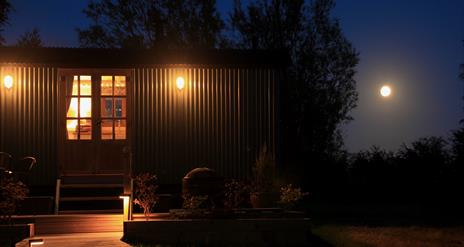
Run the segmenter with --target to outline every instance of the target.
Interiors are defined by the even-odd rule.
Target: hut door
[[[124,169],[128,155],[124,150],[127,144],[127,92],[126,83],[128,77],[124,76],[110,75],[104,75],[100,76],[100,85],[99,96],[96,97],[99,105],[98,116],[95,120],[96,122],[97,144],[97,159],[96,170],[100,173],[121,173]]]
[[[97,74],[87,75],[76,75],[66,76],[65,83],[65,136],[61,153],[61,160],[60,165],[62,174],[122,174],[127,164],[127,156],[124,152],[125,148],[128,143],[127,132],[127,95],[126,84],[128,77],[125,75]]]

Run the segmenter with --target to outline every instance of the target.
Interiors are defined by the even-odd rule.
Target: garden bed
[[[33,237],[34,235],[34,224],[0,224],[0,246],[6,246],[11,245],[20,241],[26,238]]]
[[[231,218],[229,213],[229,216],[220,218],[181,218],[157,219],[133,221],[128,221],[124,222],[124,233],[123,240],[130,243],[162,244],[171,245],[182,245],[186,244],[199,245],[223,245],[227,246],[234,245],[242,245],[261,246],[266,245],[289,246],[299,246],[309,244],[310,228],[310,219],[302,217],[285,217]],[[257,210],[252,210],[250,216],[255,214]],[[177,214],[181,211],[176,211]]]

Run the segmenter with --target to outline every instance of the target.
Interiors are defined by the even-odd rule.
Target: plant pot
[[[250,200],[253,208],[266,208],[275,207],[279,198],[279,193],[273,192],[263,192],[259,193],[251,193],[250,196]]]
[[[13,246],[18,242],[26,238],[33,237],[34,235],[34,224],[0,224],[0,246],[5,246],[9,245]]]

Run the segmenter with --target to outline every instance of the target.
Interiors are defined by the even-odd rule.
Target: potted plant
[[[159,187],[156,183],[157,179],[156,175],[148,173],[143,173],[136,176],[134,180],[135,186],[135,198],[134,203],[140,206],[143,210],[146,220],[148,220],[150,216],[151,211],[158,202],[160,198],[156,194],[156,189]]]
[[[275,161],[272,153],[268,152],[266,144],[264,144],[261,149],[257,159],[253,168],[253,178],[250,195],[250,199],[251,203],[254,208],[260,208],[273,207],[277,201],[279,197],[276,180],[276,170]]]
[[[25,238],[30,237],[31,235],[30,224],[15,224],[12,220],[12,216],[15,212],[18,207],[19,203],[23,201],[27,195],[29,191],[26,185],[20,181],[10,177],[2,177],[0,180],[0,212],[1,216],[0,221],[1,221],[0,228],[0,245],[3,246],[9,245],[14,246],[16,242],[18,242]]]

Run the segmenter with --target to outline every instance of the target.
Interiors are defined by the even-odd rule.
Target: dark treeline
[[[346,161],[346,184],[347,194],[358,200],[370,200],[412,202],[430,202],[461,201],[462,189],[464,185],[464,162],[464,133],[462,129],[454,132],[449,140],[439,137],[429,137],[421,138],[408,145],[404,144],[395,152],[387,151],[375,146],[368,150],[359,152],[348,157]]]

